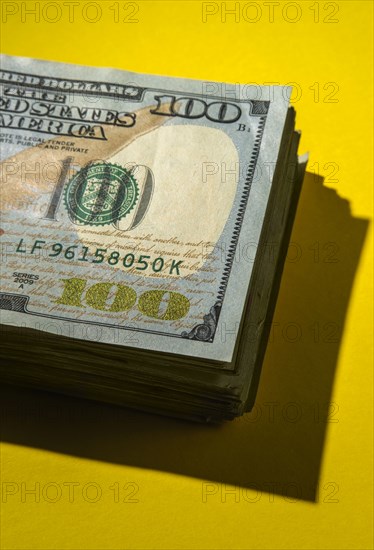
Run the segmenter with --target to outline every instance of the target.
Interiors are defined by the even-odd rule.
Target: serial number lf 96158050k
[[[126,269],[134,269],[138,271],[151,271],[155,273],[163,272],[170,275],[180,275],[180,268],[183,261],[172,259],[167,260],[162,257],[155,257],[143,254],[136,254],[132,252],[126,252],[121,254],[118,250],[112,250],[104,248],[91,249],[87,246],[79,245],[66,245],[58,242],[47,244],[46,240],[35,240],[28,249],[23,238],[17,243],[16,253],[25,254],[36,255],[42,251],[46,253],[46,258],[55,258],[61,260],[88,262],[96,264],[106,263],[112,266],[120,266]]]

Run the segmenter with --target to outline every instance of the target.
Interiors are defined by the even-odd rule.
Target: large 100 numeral
[[[94,309],[101,311],[116,312],[121,312],[133,309],[137,301],[137,294],[133,288],[125,285],[108,282],[97,283],[91,286],[86,291],[87,280],[79,278],[71,278],[63,280],[64,288],[62,295],[56,302],[58,304],[77,307],[85,307],[82,301],[84,292],[86,289],[85,300],[86,304]],[[140,312],[149,317],[162,320],[167,320],[171,321],[181,319],[188,313],[190,306],[189,300],[181,293],[162,290],[150,290],[141,294],[138,299],[137,308]],[[110,300],[110,295],[114,292],[114,296]]]
[[[240,108],[236,104],[219,101],[215,101],[208,104],[204,101],[200,99],[188,97],[182,97],[177,99],[176,96],[170,95],[157,96],[154,98],[158,103],[156,109],[151,110],[152,114],[167,116],[174,116],[191,119],[197,119],[204,116],[210,121],[222,123],[232,123],[237,121],[240,117],[242,113]],[[168,107],[169,111],[162,110],[161,106],[165,107],[166,104]]]

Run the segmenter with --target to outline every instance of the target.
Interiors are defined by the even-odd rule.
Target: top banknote
[[[72,337],[221,361],[231,361],[247,295],[287,114],[289,91],[288,87],[230,86],[218,83],[138,74],[118,70],[86,67],[2,55],[0,76],[1,176],[1,230],[2,260],[0,306],[1,322]]]

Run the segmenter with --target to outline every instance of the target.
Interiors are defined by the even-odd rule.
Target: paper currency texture
[[[2,56],[0,73],[1,179],[1,245],[2,255],[0,309],[2,323],[31,328],[65,336],[221,361],[231,361],[266,211],[288,106],[284,88],[261,88],[260,99],[257,88],[235,97],[225,93],[218,84]]]

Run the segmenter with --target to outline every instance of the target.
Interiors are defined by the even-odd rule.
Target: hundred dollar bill
[[[86,340],[96,335],[99,342],[211,360],[215,367],[232,360],[255,263],[286,122],[290,89],[282,87],[247,87],[240,91],[215,83],[139,74],[117,70],[72,65],[5,56],[1,57],[0,86],[1,168],[1,248],[2,254],[0,308],[2,324],[26,327],[62,336]]]

